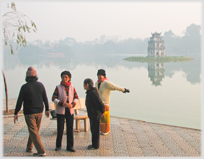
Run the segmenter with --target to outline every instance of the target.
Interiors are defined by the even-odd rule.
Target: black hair
[[[26,82],[33,81],[37,81],[38,79],[38,77],[36,76],[27,76],[29,77],[26,76],[25,80]]]
[[[89,78],[85,79],[84,82],[85,86],[88,82],[89,88],[91,88],[93,87],[93,80]]]
[[[61,74],[61,78],[63,75],[68,75],[68,76],[71,80],[71,73],[70,72],[65,70],[65,72],[64,70]]]

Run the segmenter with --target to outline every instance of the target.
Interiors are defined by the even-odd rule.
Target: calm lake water
[[[18,96],[21,85],[25,83],[25,74],[28,67],[33,66],[37,71],[39,77],[39,81],[43,83],[46,89],[49,101],[51,101],[51,97],[56,85],[57,85],[61,82],[60,73],[65,70],[69,70],[72,75],[72,83],[75,87],[80,98],[85,98],[85,91],[83,88],[83,80],[86,78],[92,78],[96,83],[97,77],[97,70],[101,68],[105,69],[107,76],[111,82],[120,86],[130,89],[130,93],[126,94],[116,91],[111,91],[110,114],[114,116],[129,118],[151,122],[193,128],[201,129],[201,75],[200,60],[196,58],[194,61],[187,62],[155,63],[141,63],[124,61],[123,58],[137,55],[98,55],[83,54],[79,55],[75,55],[68,58],[61,58],[35,57],[19,57],[16,55],[8,55],[4,56],[4,62],[3,66],[7,80],[9,98],[17,98]],[[5,97],[3,93],[3,100]]]

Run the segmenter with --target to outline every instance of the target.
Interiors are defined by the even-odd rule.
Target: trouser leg
[[[62,142],[62,138],[64,129],[64,123],[65,115],[63,115],[57,114],[57,133],[56,146],[57,148],[61,147]]]
[[[34,145],[32,140],[30,136],[30,133],[28,138],[27,145],[27,149],[32,150],[33,149],[33,145]],[[37,129],[38,127],[38,133],[40,128],[41,122],[41,120],[42,116],[41,115],[36,121]]]
[[[73,147],[74,143],[73,131],[73,127],[74,115],[71,115],[69,110],[66,109],[65,115],[66,117],[66,126],[67,140],[67,149],[68,149],[72,147]]]
[[[100,119],[95,118],[91,118],[90,120],[90,124],[92,136],[92,146],[95,148],[99,148],[100,136]]]
[[[29,134],[27,144],[27,149],[32,150],[33,149],[33,145],[34,145],[30,136]]]
[[[25,118],[27,125],[29,133],[29,137],[27,145],[30,146],[32,146],[33,143],[38,153],[45,153],[45,149],[44,148],[39,134],[39,130],[42,117],[42,113],[36,113],[38,114],[25,115]]]

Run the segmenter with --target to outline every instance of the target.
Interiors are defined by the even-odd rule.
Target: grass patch
[[[129,57],[122,59],[124,60],[132,62],[184,62],[194,60],[193,58],[181,56],[180,57],[178,56],[174,56],[158,57],[142,57],[138,56],[140,57]]]

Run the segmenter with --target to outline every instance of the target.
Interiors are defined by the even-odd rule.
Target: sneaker
[[[26,152],[31,153],[34,151],[31,149],[26,148]]]
[[[108,135],[110,131],[106,133],[103,133],[101,134],[105,136]]]
[[[55,151],[59,151],[61,148],[62,147],[58,147],[58,149],[56,146]]]
[[[104,133],[103,134],[100,130],[100,135],[104,135],[104,136],[109,134],[110,132],[111,131]]]
[[[37,153],[33,153],[33,156],[46,156],[46,153],[40,153],[42,154]]]

